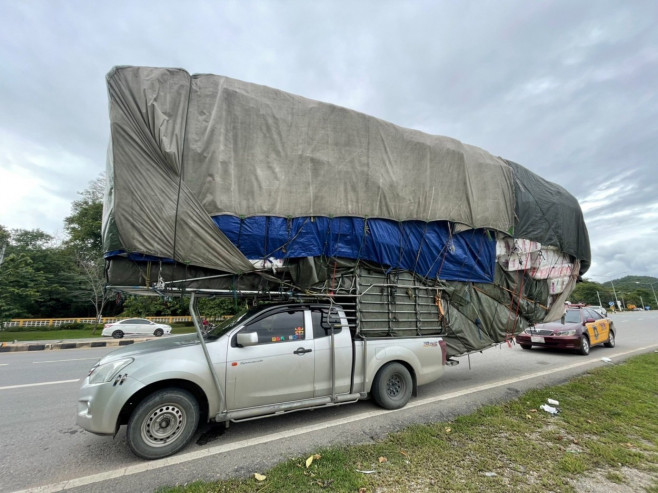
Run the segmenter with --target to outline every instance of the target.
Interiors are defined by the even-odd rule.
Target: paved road
[[[281,460],[294,456],[305,456],[324,446],[340,443],[367,443],[411,423],[453,419],[484,404],[512,398],[531,388],[562,382],[572,376],[606,364],[601,358],[612,358],[614,364],[633,355],[658,350],[658,312],[634,312],[613,315],[618,334],[616,348],[595,347],[587,357],[549,350],[524,351],[517,346],[501,346],[471,356],[462,358],[460,366],[448,368],[443,379],[420,388],[419,396],[400,411],[384,411],[369,402],[236,424],[225,431],[218,427],[206,427],[200,433],[197,441],[176,456],[158,461],[144,462],[131,455],[125,444],[125,430],[121,430],[116,438],[94,436],[75,426],[75,408],[78,386],[90,367],[112,348],[71,349],[55,351],[37,351],[0,354],[0,488],[0,492],[29,491],[127,492],[152,491],[161,486],[180,484],[200,479],[210,480],[262,471]]]

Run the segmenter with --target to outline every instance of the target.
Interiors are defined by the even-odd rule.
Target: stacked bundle
[[[134,286],[243,291],[286,291],[358,294],[358,278],[362,269],[382,275],[382,281],[399,272],[410,274],[414,284],[440,290],[447,316],[447,330],[455,334],[454,354],[502,341],[531,323],[554,317],[574,285],[576,277],[586,271],[590,257],[588,237],[579,204],[571,194],[520,166],[453,139],[406,129],[354,111],[269,88],[215,75],[191,75],[180,69],[117,67],[108,74],[111,130],[107,193],[103,229],[110,284],[119,287]]]

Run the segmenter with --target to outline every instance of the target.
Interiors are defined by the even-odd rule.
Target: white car
[[[599,305],[600,306],[592,305],[588,305],[587,308],[588,308],[595,311],[601,315],[602,317],[606,317],[607,315],[607,310],[603,307]]]
[[[131,318],[112,323],[105,324],[102,332],[102,336],[112,337],[116,339],[122,338],[126,335],[153,335],[157,337],[170,334],[172,329],[170,325],[157,323],[141,318]]]

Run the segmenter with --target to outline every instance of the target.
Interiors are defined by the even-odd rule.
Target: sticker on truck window
[[[272,342],[282,342],[295,340],[299,340],[303,339],[303,332],[302,335],[282,336],[278,336],[270,338]]]

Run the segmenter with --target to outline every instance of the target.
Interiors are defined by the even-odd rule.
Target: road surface
[[[0,353],[0,492],[32,491],[117,492],[152,491],[159,487],[236,476],[244,476],[263,471],[280,461],[292,457],[304,457],[327,445],[367,443],[412,423],[449,420],[469,412],[482,405],[513,398],[529,389],[559,383],[593,368],[608,364],[601,358],[611,358],[614,364],[634,355],[658,350],[658,311],[620,313],[612,316],[618,333],[616,348],[594,347],[589,356],[541,349],[523,350],[518,346],[504,345],[459,359],[461,365],[447,368],[444,378],[419,389],[419,395],[400,411],[384,411],[370,401],[328,409],[295,413],[279,417],[234,424],[227,431],[219,426],[206,426],[199,433],[195,442],[175,456],[158,461],[144,461],[132,455],[125,444],[125,426],[116,437],[100,437],[84,431],[75,425],[76,399],[79,385],[91,366],[111,349],[79,349]]]

